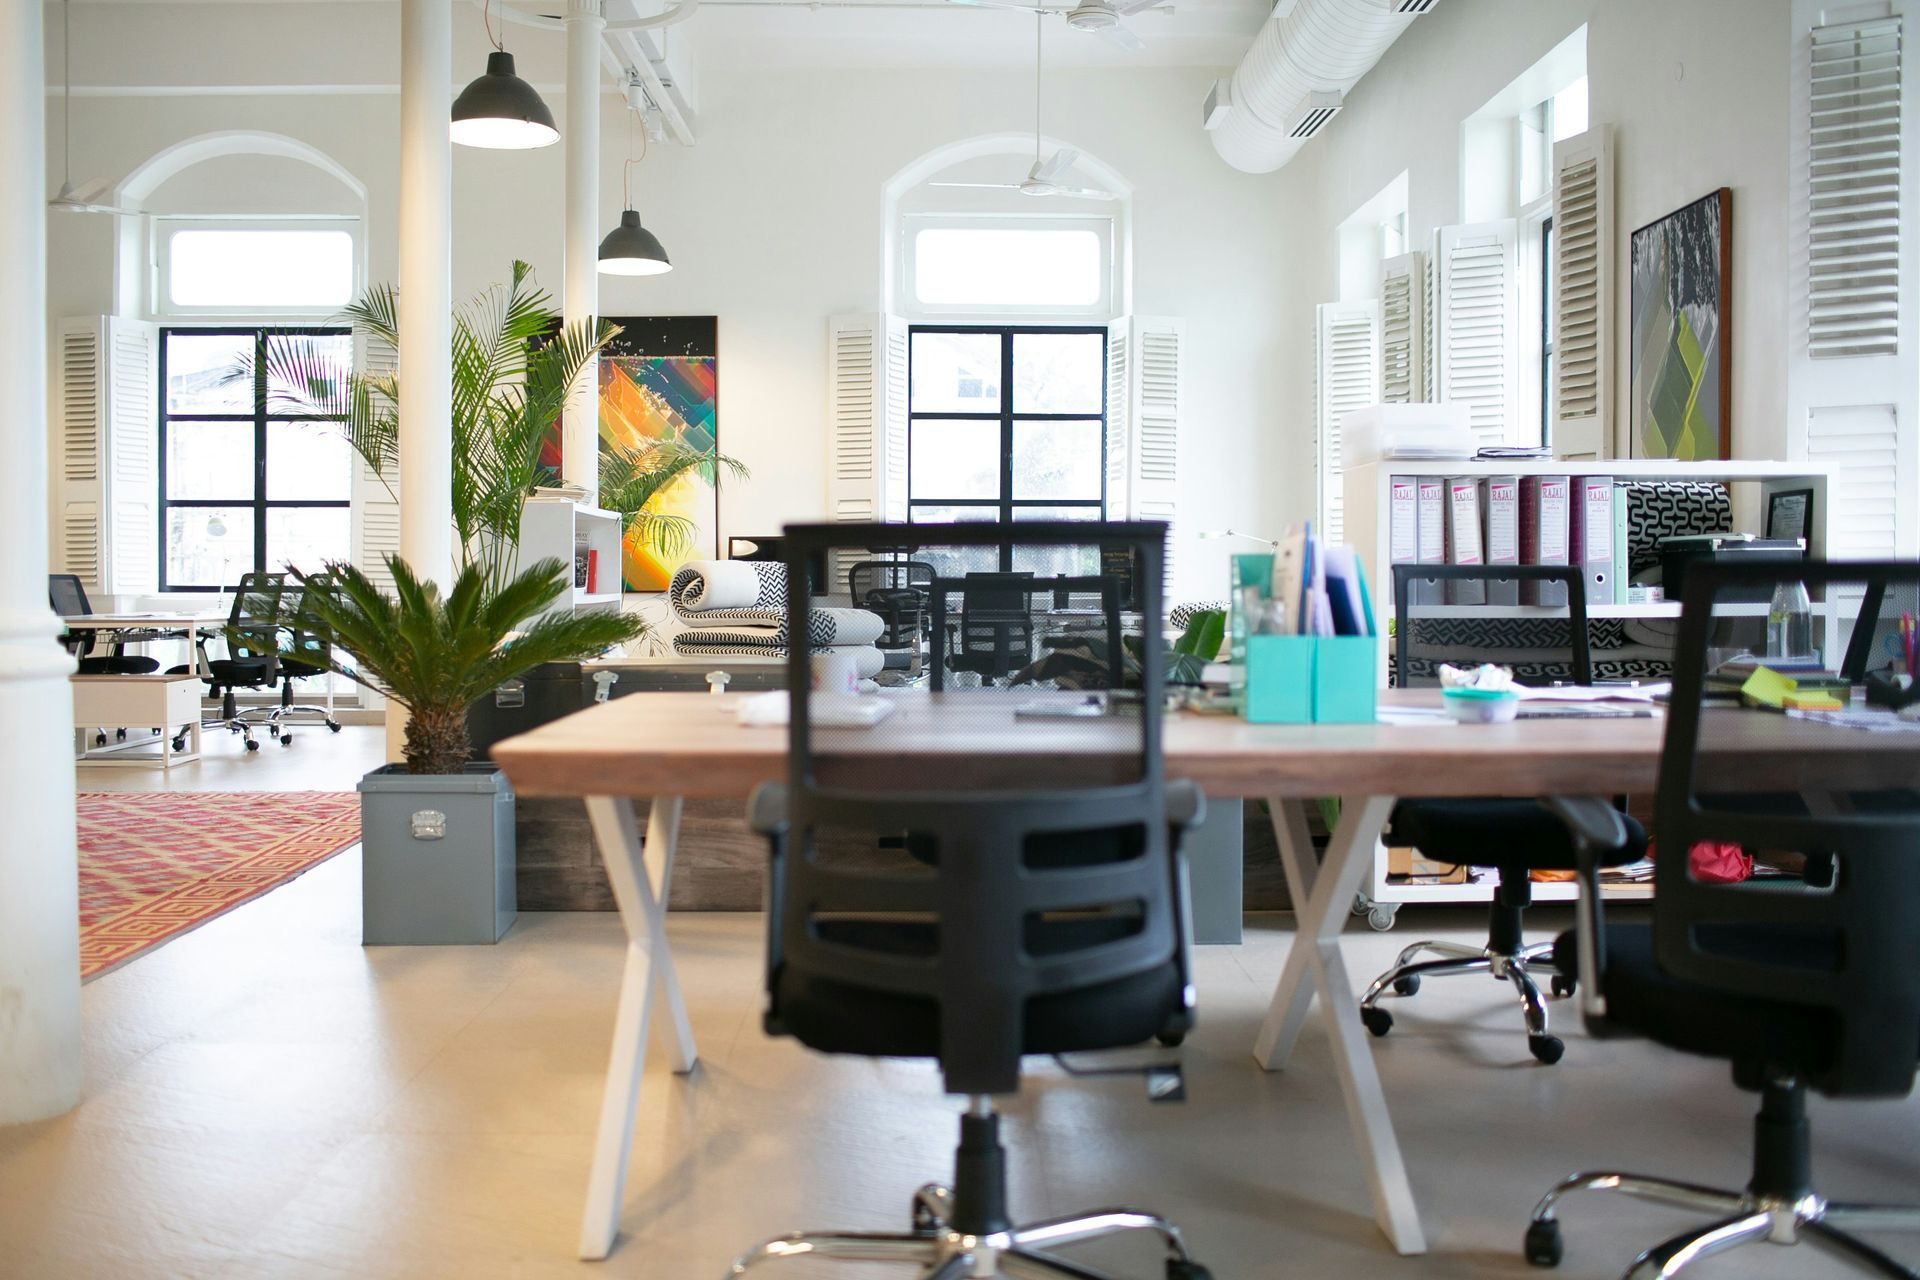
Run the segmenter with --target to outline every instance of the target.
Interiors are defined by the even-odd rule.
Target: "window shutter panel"
[[[399,477],[397,460],[381,473],[356,455],[351,496],[351,555],[353,563],[382,591],[391,592],[394,584],[387,559],[400,551]],[[369,333],[356,334],[360,370],[367,375],[391,375],[397,370],[397,353],[392,344]]]
[[[1440,228],[1437,323],[1439,328],[1437,390],[1440,401],[1468,404],[1476,444],[1539,443],[1511,437],[1518,415],[1516,226],[1512,219]]]
[[[1317,309],[1316,342],[1316,447],[1315,452],[1319,527],[1326,541],[1343,542],[1342,429],[1345,416],[1351,411],[1381,401],[1382,328],[1381,303],[1370,302],[1321,304]]]
[[[1818,27],[1812,29],[1808,206],[1809,250],[1809,354],[1817,359],[1896,354],[1899,336],[1902,19],[1894,16]]]
[[[1130,351],[1131,323],[1123,319],[1108,325],[1106,391],[1105,498],[1108,512],[1118,517],[1129,510],[1131,469],[1130,432],[1131,412]]]
[[[1439,292],[1438,279],[1439,274],[1438,259],[1439,236],[1437,230],[1434,235],[1434,249],[1425,255],[1421,271],[1423,331],[1422,335],[1421,402],[1434,403],[1438,401],[1439,340],[1438,301]]]
[[[1859,559],[1894,556],[1900,548],[1900,445],[1896,407],[1889,404],[1813,408],[1808,414],[1806,452],[1809,460],[1835,465],[1828,519],[1827,559]]]
[[[1386,259],[1382,264],[1381,339],[1381,401],[1389,403],[1410,403],[1425,399],[1424,357],[1426,352],[1425,321],[1425,255],[1417,251]]]
[[[1181,368],[1184,327],[1179,319],[1135,316],[1116,323],[1110,330],[1109,363],[1109,436],[1107,509],[1110,517],[1163,522],[1169,525],[1166,558],[1166,580],[1171,591],[1177,545],[1177,480],[1180,431]],[[1114,382],[1123,382],[1125,395],[1114,394]],[[1117,491],[1112,481],[1117,471],[1124,484]],[[1114,450],[1115,442],[1122,446],[1118,457]]]
[[[888,523],[908,521],[909,365],[909,333],[906,320],[888,315],[885,319],[886,348],[885,407],[885,443],[882,474],[884,483],[881,508]]]
[[[1549,322],[1554,338],[1552,402],[1554,448],[1559,456],[1607,457],[1613,454],[1613,315],[1614,249],[1612,131],[1606,124],[1554,144],[1552,277],[1554,285]]]
[[[835,522],[868,522],[906,518],[908,332],[904,320],[876,313],[830,317],[829,324],[829,445],[827,507],[829,519]],[[833,576],[836,584],[844,582],[846,569],[862,555],[850,549],[836,552]]]
[[[59,330],[59,455],[56,468],[58,486],[55,561],[60,571],[75,573],[95,595],[136,594],[156,590],[158,573],[156,325],[112,316],[63,320]]]

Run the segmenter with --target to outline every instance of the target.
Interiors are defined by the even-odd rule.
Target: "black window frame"
[[[1552,327],[1552,287],[1553,219],[1550,213],[1540,224],[1541,263],[1540,276],[1541,351],[1540,360],[1540,381],[1541,443],[1543,447],[1552,447],[1553,398],[1552,377],[1555,348]]]
[[[228,325],[170,325],[159,327],[157,367],[158,587],[159,592],[222,592],[235,584],[176,583],[169,580],[169,522],[173,508],[249,509],[252,517],[252,565],[236,572],[266,572],[268,512],[276,509],[307,508],[351,509],[351,497],[339,500],[268,498],[268,423],[345,421],[340,417],[270,412],[266,383],[266,344],[270,337],[291,336],[351,337],[352,328],[338,325]],[[197,422],[246,422],[254,427],[254,490],[250,498],[171,499],[168,495],[169,426],[175,420]],[[244,413],[171,412],[167,358],[170,337],[176,336],[252,336],[254,344],[253,411]]]
[[[1098,511],[1097,523],[1107,521],[1107,431],[1110,409],[1107,373],[1110,341],[1109,328],[1103,324],[1018,324],[996,325],[924,323],[908,325],[908,521],[913,522],[916,508],[929,507],[994,509],[1001,523],[1012,523],[1018,510],[1036,508],[1086,508]],[[1015,336],[1024,334],[1096,334],[1100,336],[1101,400],[1098,414],[1014,412],[1013,351]],[[1000,403],[997,412],[915,411],[912,407],[914,337],[922,333],[996,335],[1000,338]],[[1018,422],[1083,422],[1098,419],[1100,494],[1098,499],[1015,499],[1013,487],[1014,426]],[[998,498],[961,499],[915,496],[912,462],[914,424],[919,420],[996,422],[1000,425]],[[1000,565],[1003,572],[1013,569],[1013,545],[1001,544]]]

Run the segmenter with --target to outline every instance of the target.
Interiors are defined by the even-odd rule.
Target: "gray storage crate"
[[[470,763],[462,774],[413,775],[402,765],[384,765],[361,779],[363,869],[363,944],[492,944],[511,926],[517,915],[515,805],[509,782],[491,763]]]

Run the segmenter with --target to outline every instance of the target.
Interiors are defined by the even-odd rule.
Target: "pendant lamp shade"
[[[642,226],[637,212],[628,208],[622,213],[620,224],[603,239],[598,250],[598,269],[601,273],[636,276],[660,274],[673,270],[659,239]]]
[[[451,138],[457,144],[490,149],[528,149],[546,146],[558,141],[560,135],[549,109],[532,85],[517,76],[512,55],[499,49],[489,54],[486,73],[469,84],[454,101],[452,109]]]

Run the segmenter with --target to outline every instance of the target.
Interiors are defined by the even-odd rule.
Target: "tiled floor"
[[[358,855],[349,854],[86,987],[88,1085],[84,1104],[67,1118],[0,1132],[0,1277],[400,1278],[594,1276],[718,1280],[733,1252],[767,1234],[808,1226],[892,1229],[903,1223],[911,1188],[946,1171],[954,1109],[924,1065],[824,1059],[759,1031],[759,917],[680,914],[670,925],[704,1061],[692,1078],[672,1078],[656,1054],[643,1093],[621,1243],[606,1263],[577,1263],[573,1253],[617,983],[622,933],[610,915],[526,915],[496,948],[362,949],[357,936]],[[1534,1066],[1504,990],[1467,978],[1429,984],[1376,1049],[1433,1249],[1423,1258],[1394,1257],[1372,1225],[1323,1035],[1311,1028],[1286,1074],[1259,1073],[1247,1051],[1292,934],[1286,917],[1257,918],[1246,945],[1199,953],[1203,1023],[1184,1049],[1190,1102],[1154,1108],[1136,1080],[1069,1081],[1050,1063],[1036,1062],[1008,1126],[1016,1207],[1028,1218],[1126,1200],[1174,1215],[1219,1278],[1523,1276],[1517,1243],[1532,1199],[1573,1167],[1638,1167],[1731,1186],[1744,1180],[1750,1099],[1731,1088],[1725,1068],[1631,1043],[1589,1041],[1563,1018],[1569,1054],[1557,1068]],[[1815,1106],[1818,1175],[1836,1198],[1920,1198],[1920,1108],[1913,1102]],[[344,787],[379,754],[376,731],[350,729],[336,740],[310,736],[282,754],[199,765],[204,786]],[[1616,1276],[1636,1250],[1687,1225],[1687,1216],[1597,1196],[1569,1208],[1566,1276]],[[1848,1275],[1808,1249],[1761,1249],[1702,1264],[1701,1278]],[[1471,914],[1407,914],[1395,934],[1349,934],[1352,970],[1375,972],[1414,932],[1468,937]],[[1124,1276],[1159,1280],[1153,1252],[1139,1244],[1086,1254]],[[900,1272],[794,1264],[771,1270],[801,1280]],[[1920,1262],[1920,1237],[1884,1241],[1897,1255]]]

